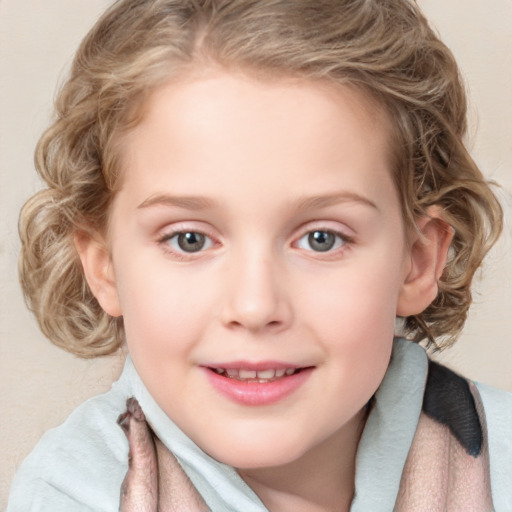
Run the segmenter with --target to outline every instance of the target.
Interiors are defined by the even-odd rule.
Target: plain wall
[[[50,119],[56,84],[64,77],[76,46],[101,11],[110,3],[106,0],[0,0],[0,352],[0,454],[0,507],[4,507],[9,485],[14,471],[45,430],[60,423],[83,400],[108,388],[119,372],[123,359],[122,354],[96,360],[81,360],[56,348],[41,335],[33,317],[25,308],[17,279],[17,255],[18,251],[17,218],[21,205],[40,185],[33,168],[33,152],[36,141]],[[455,54],[468,84],[471,123],[469,144],[477,161],[486,175],[502,185],[500,195],[506,209],[506,224],[504,236],[487,261],[476,288],[475,303],[463,335],[455,347],[441,356],[450,365],[471,378],[512,391],[512,338],[509,327],[512,305],[512,25],[512,1],[495,0],[491,3],[480,0],[421,0],[420,4]]]

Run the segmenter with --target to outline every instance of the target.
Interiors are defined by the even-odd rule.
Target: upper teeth
[[[256,370],[237,369],[233,368],[226,369],[218,367],[214,370],[219,374],[224,374],[228,377],[240,380],[270,380],[276,378],[282,377],[285,375],[292,375],[296,371],[294,368],[282,369],[268,369],[256,371]]]

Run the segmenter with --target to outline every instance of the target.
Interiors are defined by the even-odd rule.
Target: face
[[[386,116],[376,106],[352,89],[320,83],[283,81],[269,83],[220,72],[161,87],[151,96],[144,119],[125,141],[125,165],[122,186],[114,202],[110,222],[109,243],[115,300],[102,302],[110,314],[123,315],[128,348],[140,376],[160,407],[208,454],[237,468],[269,467],[294,462],[336,439],[353,439],[363,408],[379,385],[388,366],[398,305],[410,265],[398,197],[393,185]]]

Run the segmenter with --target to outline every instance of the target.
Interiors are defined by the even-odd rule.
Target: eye
[[[171,249],[177,252],[192,253],[198,252],[209,248],[213,245],[213,241],[209,237],[202,233],[191,231],[185,232],[178,232],[165,236],[160,242],[165,243],[171,247]]]
[[[328,230],[315,230],[307,233],[298,240],[297,245],[300,249],[311,250],[317,252],[327,252],[341,247],[348,241],[346,237],[336,232]]]

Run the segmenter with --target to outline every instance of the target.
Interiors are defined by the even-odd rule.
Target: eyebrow
[[[298,210],[302,210],[323,208],[346,202],[353,203],[359,203],[379,211],[377,205],[369,199],[356,193],[350,192],[342,192],[338,193],[299,198],[294,205]],[[136,209],[143,209],[159,205],[175,207],[196,211],[210,209],[216,206],[217,202],[211,199],[200,196],[176,196],[165,194],[159,194],[150,197],[143,201]]]
[[[205,197],[195,196],[175,196],[164,194],[158,194],[150,197],[143,201],[136,209],[142,209],[157,205],[176,207],[191,210],[203,210],[213,208],[217,203],[214,201]]]
[[[306,197],[298,199],[295,206],[300,210],[314,209],[323,208],[342,203],[358,203],[372,208],[378,211],[380,211],[377,205],[369,199],[359,194],[352,192],[340,192],[331,194]]]

